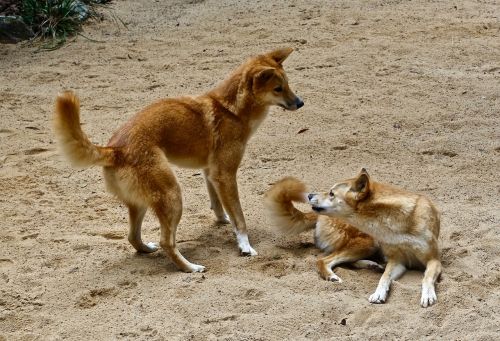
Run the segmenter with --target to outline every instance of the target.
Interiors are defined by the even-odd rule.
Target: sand
[[[500,338],[500,239],[499,235],[500,97],[500,5],[495,1],[248,1],[126,1],[115,1],[113,14],[127,24],[125,28],[106,10],[107,20],[86,24],[84,34],[95,41],[80,37],[56,51],[36,53],[36,47],[0,45],[0,340],[99,340],[132,339],[152,340],[401,339],[492,340]],[[178,232],[179,249],[190,261],[207,266],[206,274],[179,273],[162,251],[149,255],[137,255],[127,241],[127,212],[123,205],[105,191],[100,168],[74,170],[58,155],[51,130],[51,118],[55,96],[63,89],[73,89],[81,96],[83,128],[95,143],[105,144],[114,129],[146,105],[159,98],[200,93],[211,88],[246,57],[286,45],[297,49],[285,63],[292,88],[306,103],[298,112],[287,112],[275,107],[251,140],[239,172],[240,195],[252,243],[260,255],[251,258],[239,257],[231,227],[215,225],[202,176],[198,170],[175,169],[183,189],[184,211]],[[387,304],[373,305],[366,300],[376,287],[380,273],[341,267],[335,271],[345,282],[339,284],[320,280],[314,264],[319,251],[313,247],[311,233],[286,239],[273,233],[263,212],[262,196],[269,184],[286,175],[298,176],[314,190],[325,190],[336,181],[356,174],[364,166],[374,178],[431,196],[442,212],[441,243],[444,272],[437,286],[438,304],[426,309],[419,307],[421,272],[411,271],[394,284]],[[149,212],[143,228],[144,241],[159,241],[158,222]]]

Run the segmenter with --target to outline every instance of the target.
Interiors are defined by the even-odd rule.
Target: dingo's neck
[[[212,96],[224,106],[229,111],[243,120],[253,121],[257,120],[260,121],[264,117],[268,110],[268,106],[256,102],[252,92],[252,78],[249,79],[244,72],[242,73],[237,73],[224,81],[216,88],[208,94]]]

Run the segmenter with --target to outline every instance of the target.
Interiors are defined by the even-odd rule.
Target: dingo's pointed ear
[[[355,181],[352,189],[356,192],[357,192],[356,197],[359,201],[363,199],[369,194],[370,188],[370,179],[368,173],[365,168],[362,168],[362,169]]]
[[[271,67],[265,67],[263,68],[255,74],[254,78],[259,84],[263,84],[265,83],[272,78],[275,74],[275,69]]]
[[[281,65],[288,56],[293,52],[293,48],[282,48],[284,49],[280,49],[269,52],[267,55],[268,56],[273,59],[277,63]]]

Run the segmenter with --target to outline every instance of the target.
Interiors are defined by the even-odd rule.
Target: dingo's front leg
[[[376,290],[369,298],[369,303],[383,303],[386,301],[387,297],[392,281],[398,279],[406,270],[405,266],[393,260],[389,260],[387,264],[384,272],[380,280]]]
[[[422,285],[421,306],[426,307],[430,306],[437,302],[437,296],[435,292],[435,282],[439,276],[441,272],[441,265],[440,261],[436,259],[432,259],[427,263]]]
[[[230,222],[228,215],[225,212],[214,187],[208,177],[208,170],[203,170],[204,174],[208,193],[210,198],[210,208],[215,212],[216,218],[217,223],[226,224]]]
[[[254,256],[258,254],[251,246],[249,242],[244,216],[240,204],[236,179],[236,172],[224,172],[219,170],[213,171],[214,170],[207,172],[209,181],[213,186],[224,208],[228,214],[235,233],[241,256]]]

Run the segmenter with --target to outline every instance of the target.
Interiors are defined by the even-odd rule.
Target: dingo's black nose
[[[314,194],[308,194],[308,199],[311,200],[314,196]]]
[[[299,98],[297,98],[296,103],[297,109],[301,108],[304,104],[304,102]]]

